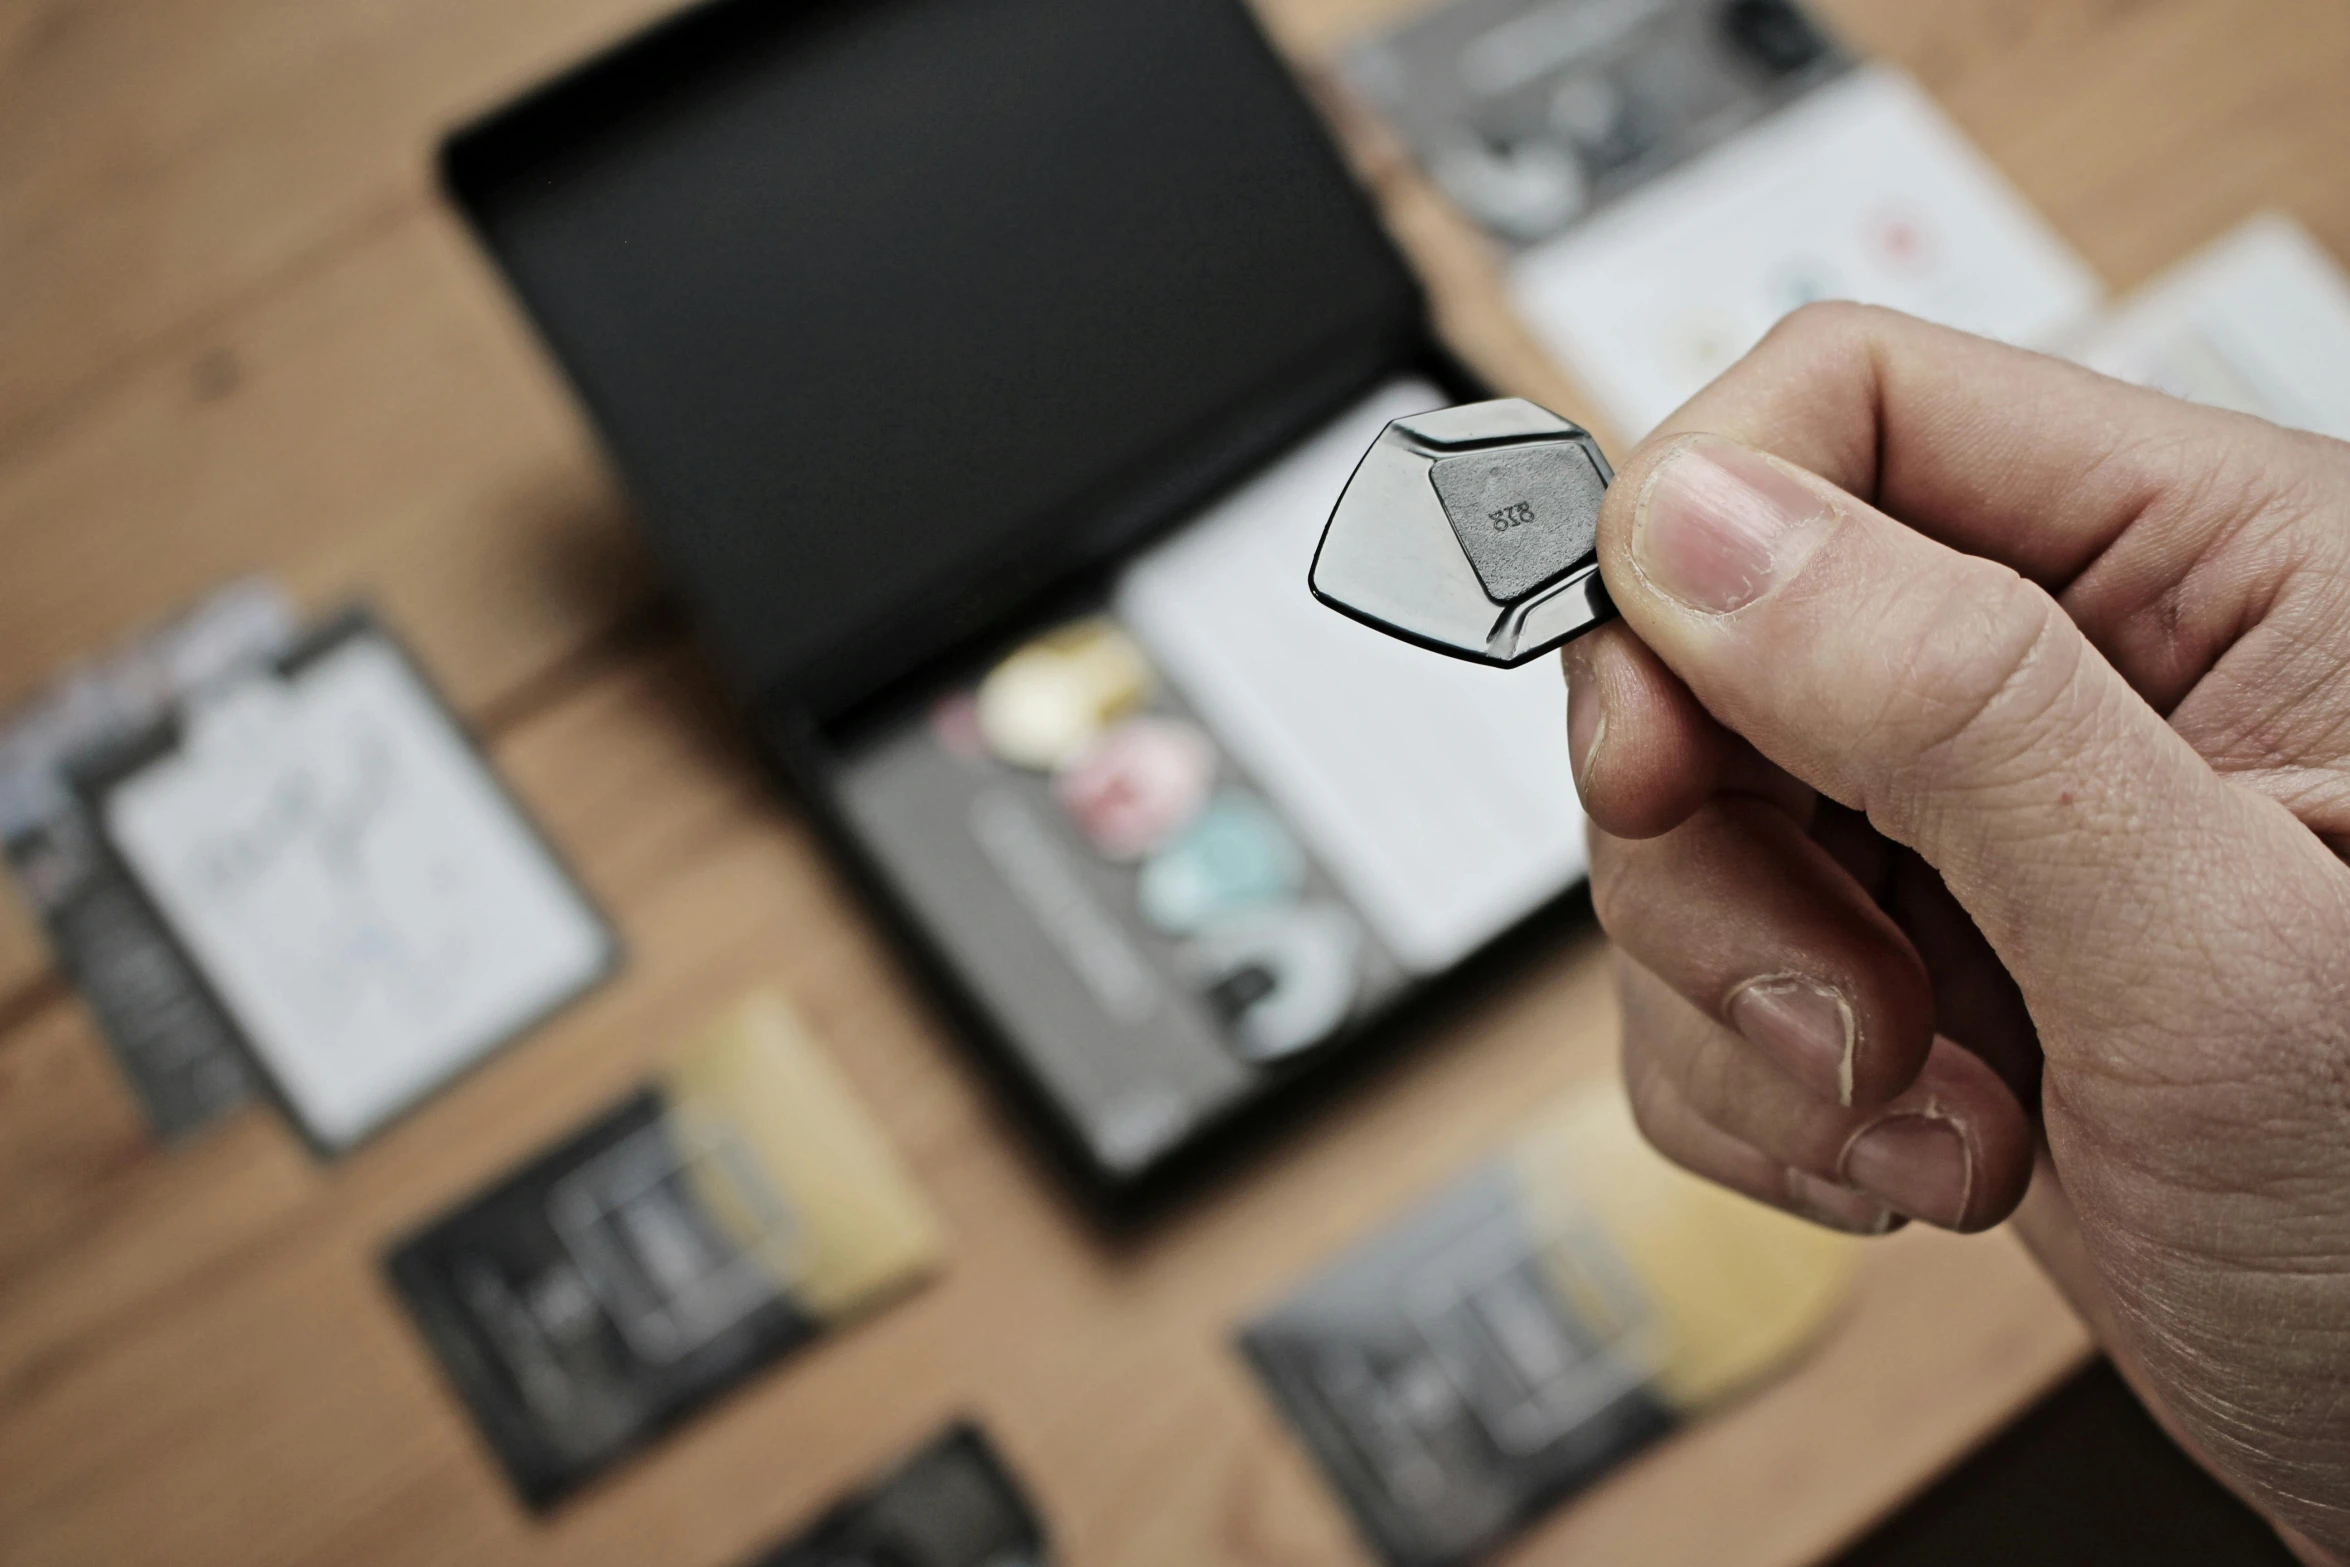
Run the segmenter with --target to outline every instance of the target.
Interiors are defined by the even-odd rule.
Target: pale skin
[[[1837,1228],[1876,1233],[1909,1219],[1969,1232],[2011,1220],[2159,1418],[2313,1563],[2350,1563],[2350,864],[2350,446],[2181,402],[1884,311],[1837,305],[1798,312],[1624,462],[1601,517],[1601,567],[1623,619],[1568,646],[1570,752],[1593,829],[1593,898],[1620,954],[1626,1082],[1646,1135],[1682,1165],[1760,1200]]]

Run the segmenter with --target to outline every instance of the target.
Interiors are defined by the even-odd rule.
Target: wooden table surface
[[[152,1145],[89,1022],[13,905],[0,912],[0,1562],[731,1562],[959,1410],[978,1414],[1028,1479],[1070,1564],[1343,1563],[1362,1559],[1342,1516],[1227,1347],[1235,1319],[1503,1137],[1550,1094],[1610,1069],[1613,1009],[1598,937],[1573,942],[1163,1224],[1113,1244],[1074,1215],[794,815],[774,800],[650,587],[620,496],[571,403],[430,183],[436,132],[664,10],[666,0],[5,0],[0,5],[0,700],[236,571],[272,571],[313,607],[366,593],[407,633],[622,928],[633,958],[623,977],[340,1165],[320,1166],[258,1109],[167,1155]],[[519,1510],[376,1273],[381,1243],[621,1095],[701,1020],[757,981],[794,996],[917,1172],[951,1230],[950,1271],[927,1292],[764,1376],[544,1523]],[[2128,287],[2260,207],[2284,207],[2350,255],[2350,7],[2323,0],[1821,0],[1852,43],[1912,70],[2114,288]],[[1851,1315],[1821,1351],[1779,1385],[1654,1451],[1534,1530],[1508,1561],[1749,1564],[1812,1562],[1892,1507],[2083,1356],[2085,1337],[2009,1238],[1907,1233],[1870,1247]],[[1357,143],[1458,344],[1504,385],[1579,406],[1501,307],[1487,255],[1394,158]],[[1309,71],[1340,38],[1411,0],[1262,0],[1269,26]]]

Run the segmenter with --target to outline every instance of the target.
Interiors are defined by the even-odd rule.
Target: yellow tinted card
[[[1855,1242],[1742,1198],[1673,1166],[1641,1139],[1622,1094],[1612,1087],[1571,1098],[1522,1141],[1508,1158],[1535,1233],[1561,1242],[1544,1248],[1546,1266],[1562,1280],[1589,1270],[1602,1251],[1636,1291],[1637,1357],[1653,1391],[1679,1411],[1699,1410],[1766,1377],[1807,1345],[1829,1320],[1847,1289]]]
[[[923,1277],[936,1263],[941,1244],[935,1220],[895,1155],[846,1082],[783,998],[763,990],[748,997],[710,1027],[664,1074],[662,1086],[669,1115],[687,1142],[711,1142],[737,1150],[730,1158],[697,1161],[690,1173],[706,1210],[804,1311],[834,1322]]]
[[[1244,1330],[1241,1343],[1261,1377],[1384,1558],[1403,1567],[1440,1567],[1482,1554],[1530,1516],[1706,1407],[1768,1377],[1804,1348],[1830,1320],[1845,1288],[1853,1244],[1717,1190],[1669,1165],[1639,1138],[1619,1089],[1611,1083],[1563,1101],[1523,1138],[1387,1225]]]
[[[915,1188],[855,1096],[785,1002],[757,992],[716,1020],[652,1083],[395,1249],[386,1262],[391,1278],[526,1501],[544,1507],[689,1410],[924,1278],[939,1257],[939,1231]]]

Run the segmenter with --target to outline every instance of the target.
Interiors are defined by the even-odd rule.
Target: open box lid
[[[1239,0],[722,0],[681,15],[450,139],[444,175],[585,400],[663,551],[745,694],[820,715],[847,707],[1066,580],[1116,558],[1300,434],[1421,340],[1424,302],[1304,98]]]

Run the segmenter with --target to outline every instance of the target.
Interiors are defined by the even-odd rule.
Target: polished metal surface
[[[1309,587],[1320,602],[1391,635],[1463,659],[1506,667],[1526,662],[1615,614],[1597,571],[1596,520],[1612,471],[1590,434],[1523,399],[1502,399],[1440,410],[1391,422],[1364,456],[1333,511],[1309,573]]]

